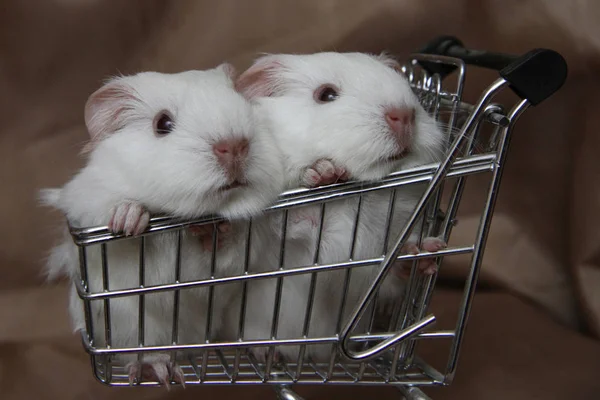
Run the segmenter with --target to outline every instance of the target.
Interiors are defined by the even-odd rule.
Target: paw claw
[[[180,384],[185,387],[185,377],[182,370],[176,363],[171,363],[169,356],[161,356],[151,361],[136,361],[131,363],[127,366],[129,377],[128,377],[130,385],[139,384],[142,380],[151,381],[155,381],[164,386],[169,390],[171,385],[171,378],[176,384]]]
[[[441,239],[434,237],[427,237],[422,242],[421,246],[423,251],[430,252],[436,252],[441,250],[447,248],[447,244]],[[438,266],[436,262],[431,259],[424,259],[419,262],[418,267],[419,273],[428,276],[435,274],[437,272]],[[403,278],[408,278],[410,275],[410,262],[403,262],[393,268],[393,270],[396,275]],[[420,253],[421,251],[413,241],[405,244],[402,250],[404,253],[415,255]]]
[[[143,206],[136,202],[132,201],[126,201],[113,208],[111,218],[108,225],[109,230],[114,233],[123,233],[127,236],[140,234],[146,229],[150,219],[150,216],[148,212]]]
[[[303,184],[309,187],[316,187],[336,183],[340,181],[344,181],[348,179],[348,173],[344,168],[334,165],[332,161],[327,159],[319,159],[310,167],[306,169],[303,175]]]
[[[430,252],[436,252],[443,249],[447,248],[447,244],[441,239],[434,237],[428,237],[423,240],[422,246],[423,250]]]

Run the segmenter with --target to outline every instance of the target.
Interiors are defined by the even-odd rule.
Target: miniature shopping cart
[[[83,345],[91,357],[94,376],[104,384],[114,386],[129,385],[127,371],[112,356],[118,353],[164,352],[171,354],[186,352],[191,354],[187,360],[178,360],[188,384],[271,384],[280,399],[301,399],[291,389],[291,385],[388,385],[396,387],[409,399],[428,399],[421,387],[450,384],[455,376],[457,361],[472,302],[512,132],[516,121],[528,107],[537,105],[558,90],[566,80],[567,66],[560,54],[550,50],[536,49],[520,57],[465,49],[457,38],[441,37],[432,42],[421,52],[412,56],[402,69],[426,110],[438,119],[446,132],[447,152],[443,162],[396,172],[377,182],[345,182],[318,188],[297,190],[283,193],[275,204],[266,211],[286,213],[293,208],[320,205],[324,213],[330,203],[354,198],[358,203],[356,220],[360,217],[360,198],[374,192],[389,192],[390,204],[394,203],[396,193],[408,185],[423,184],[423,194],[412,215],[393,242],[378,258],[353,259],[333,264],[316,263],[296,268],[278,268],[264,272],[245,271],[238,276],[216,277],[199,281],[150,286],[144,284],[125,290],[112,291],[107,282],[103,291],[91,292],[86,281],[86,253],[92,246],[101,247],[104,257],[112,242],[123,240],[138,241],[140,246],[140,276],[143,277],[144,242],[149,236],[181,231],[190,225],[215,224],[223,220],[212,216],[194,220],[183,221],[162,217],[153,218],[146,233],[134,238],[111,234],[105,227],[71,228],[71,234],[79,249],[82,275],[76,286],[86,312],[87,329],[82,332]],[[140,321],[131,321],[143,330],[143,296],[157,292],[169,292],[177,299],[179,289],[205,286],[213,297],[216,285],[241,284],[242,312],[246,285],[254,280],[265,279],[280,282],[289,276],[308,275],[312,278],[311,291],[319,274],[331,270],[345,271],[349,275],[355,268],[378,267],[377,277],[346,319],[340,318],[336,335],[324,337],[307,337],[306,332],[293,339],[281,339],[274,335],[251,341],[241,339],[229,342],[207,340],[191,345],[177,343],[177,318],[173,318],[173,341],[160,345],[128,347],[101,346],[97,343],[110,343],[110,339],[94,337],[90,303],[104,305],[104,321],[110,326],[109,306],[111,299],[124,296],[140,298]],[[456,321],[447,329],[434,328],[436,318],[430,308],[437,276],[422,276],[415,265],[426,258],[435,260],[440,268],[457,257],[470,267],[463,281],[464,289]],[[404,297],[388,314],[375,316],[375,305],[379,288],[396,260],[409,261],[413,264]],[[468,243],[453,243],[450,237],[460,213],[460,204],[471,177],[477,180],[477,187],[485,189],[480,195],[479,221]],[[467,64],[498,71],[500,76],[485,90],[473,105],[463,101]],[[326,343],[332,348],[328,362],[315,362],[301,352],[297,360],[279,360],[274,356],[276,347],[293,345],[302,347]],[[402,254],[401,250],[411,233],[418,228],[422,239],[429,236],[441,237],[451,245],[437,253]],[[438,340],[449,346],[449,355],[444,368],[434,368],[419,350]],[[257,346],[270,347],[265,362],[259,362],[249,350]],[[497,103],[497,94],[512,91],[513,102]],[[355,329],[362,317],[370,320],[368,328],[359,333]],[[309,298],[304,318],[310,318],[312,291]],[[177,316],[179,304],[176,300],[173,312]],[[277,309],[281,292],[273,305]],[[141,385],[158,385],[155,381]],[[108,280],[106,267],[103,279]],[[393,218],[388,214],[388,226]]]

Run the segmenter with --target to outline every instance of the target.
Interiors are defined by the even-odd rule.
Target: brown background
[[[564,88],[548,102],[528,112],[517,126],[481,275],[488,289],[478,292],[455,384],[428,392],[436,399],[600,399],[600,345],[597,339],[600,335],[600,168],[597,158],[600,151],[600,79],[600,3],[593,0],[570,2],[559,0],[411,0],[256,0],[252,1],[62,0],[30,1],[4,0],[0,9],[0,173],[2,183],[0,257],[0,399],[213,398],[275,398],[269,388],[202,387],[168,392],[161,389],[108,389],[95,382],[77,336],[71,335],[66,313],[66,288],[64,283],[45,283],[40,270],[45,254],[56,237],[55,227],[60,217],[35,205],[38,188],[63,184],[84,161],[76,155],[86,137],[82,109],[87,96],[110,74],[152,70],[168,72],[212,67],[227,59],[240,69],[247,67],[256,52],[373,51],[389,50],[403,57],[438,34],[456,34],[471,47],[519,53],[534,47],[549,47],[561,52],[569,61],[570,75]],[[393,389],[305,387],[298,390],[309,399],[399,397]],[[435,309],[441,319],[450,318],[459,298],[459,291],[448,288],[437,295]],[[470,101],[490,79],[489,73],[469,75],[467,97]],[[474,224],[475,215],[464,214],[456,234]],[[446,278],[457,275],[465,266],[457,264],[442,272]],[[431,360],[445,356],[431,349]]]

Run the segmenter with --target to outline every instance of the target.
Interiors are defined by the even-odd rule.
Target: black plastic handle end
[[[521,56],[470,49],[465,48],[461,40],[453,36],[440,36],[427,44],[419,53],[442,55],[461,59],[467,64],[495,70],[509,83],[513,91],[520,97],[527,100],[534,106],[540,103],[562,87],[567,77],[568,69],[565,59],[558,53],[552,50],[544,49],[534,49]],[[422,67],[431,73],[438,73],[442,78],[454,71],[456,67],[451,65],[428,62],[421,62]]]
[[[566,80],[568,72],[568,67],[565,59],[558,53],[552,50],[546,49],[534,49],[514,61],[499,71],[500,76],[506,80],[510,85],[513,91],[520,97],[527,100],[534,106],[540,103],[549,97],[561,88]]]

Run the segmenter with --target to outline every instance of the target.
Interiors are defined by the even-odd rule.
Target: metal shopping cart
[[[71,227],[71,234],[79,249],[82,278],[76,282],[78,294],[83,301],[88,329],[82,332],[83,345],[91,357],[93,373],[104,384],[113,386],[128,385],[127,372],[110,356],[122,352],[137,353],[159,351],[171,353],[186,351],[190,356],[180,363],[187,384],[271,384],[280,399],[301,399],[290,388],[296,384],[357,385],[394,385],[408,399],[428,399],[420,388],[435,385],[449,385],[453,379],[475,289],[513,128],[517,120],[528,107],[537,105],[558,90],[566,80],[567,66],[560,54],[550,50],[537,49],[520,56],[468,50],[454,37],[440,37],[410,58],[402,70],[425,108],[445,126],[448,142],[446,158],[439,163],[397,172],[377,182],[346,182],[319,188],[285,192],[268,211],[285,213],[292,208],[318,204],[324,210],[332,202],[354,198],[358,202],[357,219],[360,215],[360,198],[374,192],[387,192],[393,205],[396,192],[407,185],[423,184],[425,189],[412,215],[393,244],[379,257],[368,259],[352,259],[336,264],[317,263],[297,268],[280,268],[264,272],[246,271],[238,276],[219,277],[193,282],[173,282],[165,285],[145,286],[142,277],[139,286],[124,290],[111,290],[107,283],[103,291],[91,292],[86,281],[86,255],[91,247],[102,248],[104,254],[114,240],[138,240],[140,248],[140,276],[143,277],[144,242],[149,236],[180,231],[191,225],[219,223],[220,217],[208,217],[191,221],[181,221],[163,217],[153,218],[146,233],[135,238],[113,235],[104,227]],[[179,291],[191,287],[206,287],[214,295],[212,288],[218,285],[241,284],[244,289],[239,293],[243,298],[247,284],[257,279],[282,280],[289,276],[305,274],[317,279],[319,273],[333,270],[350,271],[368,266],[378,268],[377,277],[349,317],[339,323],[339,331],[329,337],[309,337],[301,335],[294,339],[279,339],[273,336],[251,341],[239,340],[228,342],[207,340],[193,345],[184,345],[177,342],[177,318],[173,319],[173,341],[158,345],[124,348],[97,345],[110,342],[109,337],[99,341],[91,327],[90,303],[103,305],[105,323],[110,326],[110,300],[120,296],[140,297],[140,321],[131,321],[143,328],[143,296],[160,291],[172,293],[177,298]],[[417,273],[416,263],[425,258],[434,259],[439,264],[452,257],[461,257],[471,265],[464,279],[463,297],[452,329],[434,330],[435,316],[428,311],[436,283],[436,276],[425,277]],[[401,249],[418,224],[422,237],[439,236],[448,241],[456,221],[462,195],[471,176],[477,176],[479,188],[483,178],[487,184],[481,198],[480,219],[469,244],[452,245],[436,253],[401,254]],[[413,262],[404,297],[389,314],[375,318],[374,306],[379,288],[396,259]],[[309,346],[316,344],[330,344],[332,353],[328,362],[315,362],[307,357],[284,361],[275,359],[274,351],[270,351],[265,362],[259,362],[248,350],[256,346]],[[500,76],[481,95],[473,105],[462,102],[467,64],[498,71]],[[445,341],[449,346],[449,355],[445,368],[436,369],[420,356],[418,349],[433,341]],[[509,87],[517,97],[512,104],[500,104],[493,101]],[[360,318],[369,318],[370,324],[366,331],[355,332]],[[107,280],[108,268],[104,259],[104,279]],[[177,316],[179,304],[176,300],[173,312]],[[307,304],[307,319],[311,305]]]

